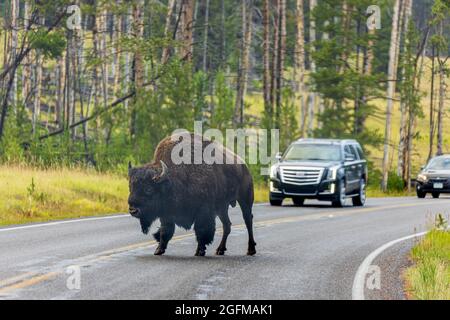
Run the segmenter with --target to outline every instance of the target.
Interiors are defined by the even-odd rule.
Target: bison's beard
[[[148,234],[151,227],[153,223],[156,219],[152,219],[146,216],[142,216],[140,219],[141,229],[142,227],[142,232],[146,235]]]

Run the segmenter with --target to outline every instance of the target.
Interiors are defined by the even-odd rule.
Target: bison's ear
[[[160,175],[153,178],[153,182],[157,183],[161,183],[167,180],[168,178],[168,174],[169,170],[166,164],[162,161],[160,161],[161,166],[162,170],[162,171]]]

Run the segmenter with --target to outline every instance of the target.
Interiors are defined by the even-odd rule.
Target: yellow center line
[[[360,213],[366,213],[391,209],[396,209],[408,207],[423,206],[428,206],[430,203],[415,202],[414,203],[394,205],[379,207],[345,210],[323,211],[318,213],[305,216],[299,216],[280,218],[262,221],[255,221],[253,225],[261,227],[274,225],[292,222],[296,222],[310,220],[317,220],[334,214],[336,218]],[[10,278],[0,281],[0,296],[15,290],[26,288],[54,278],[63,273],[62,269],[37,276],[32,272]],[[76,259],[73,264],[76,264],[76,261],[80,261],[79,265],[81,266],[90,264],[107,259],[115,255],[134,250],[157,245],[157,241],[148,241],[109,250],[96,254],[90,255]],[[194,236],[194,232],[174,237],[170,242],[176,242]],[[234,225],[234,228],[245,228],[244,224]],[[31,276],[31,278],[23,280],[23,279]],[[450,201],[445,201],[446,203],[450,203]],[[221,231],[220,227],[217,231]]]
[[[3,295],[11,292],[12,291],[21,289],[29,287],[47,280],[51,279],[55,277],[60,273],[58,272],[51,272],[46,274],[34,277],[31,278],[17,283],[13,285],[0,289],[0,295]]]

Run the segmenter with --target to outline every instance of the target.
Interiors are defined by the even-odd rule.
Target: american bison
[[[255,243],[253,235],[253,220],[252,209],[254,201],[253,181],[247,166],[233,153],[218,143],[207,140],[200,136],[187,133],[167,137],[160,143],[155,152],[154,161],[139,168],[129,167],[129,180],[130,184],[129,209],[131,215],[140,220],[142,231],[147,235],[152,224],[159,218],[161,225],[154,237],[159,243],[154,255],[164,255],[169,242],[173,237],[176,225],[189,231],[193,225],[198,245],[195,256],[205,256],[207,246],[213,242],[216,226],[216,216],[220,219],[223,225],[223,238],[216,252],[217,255],[224,255],[227,250],[226,245],[227,239],[231,231],[231,222],[229,218],[228,211],[230,205],[234,207],[239,203],[249,235],[248,255],[256,254]],[[189,151],[179,154],[184,158],[188,155],[193,159],[196,148],[200,147],[202,151],[214,149],[213,154],[219,152],[227,164],[208,163],[203,160],[196,164],[187,163],[175,164],[172,155],[176,154],[174,148],[186,150],[186,143]]]

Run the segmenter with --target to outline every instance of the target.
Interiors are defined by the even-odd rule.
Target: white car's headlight
[[[424,174],[419,174],[418,176],[418,180],[421,181],[426,182],[428,181],[428,177]]]
[[[279,167],[278,165],[274,165],[271,167],[270,174],[270,178],[273,179],[277,179],[277,178]]]

